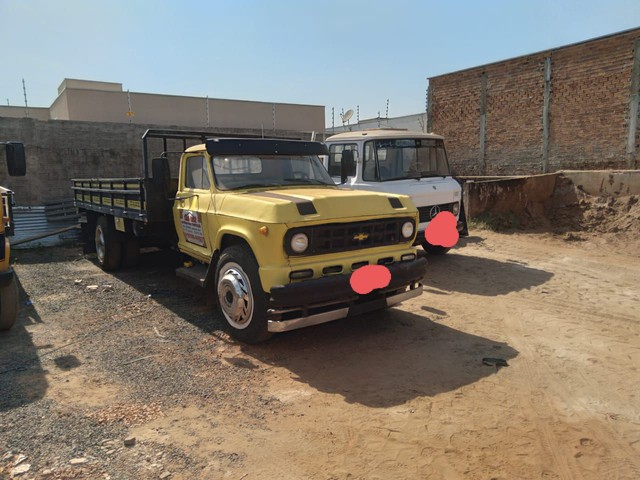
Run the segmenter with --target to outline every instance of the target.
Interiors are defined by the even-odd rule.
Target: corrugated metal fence
[[[15,228],[15,233],[11,240],[12,245],[23,240],[77,225],[79,216],[72,199],[50,203],[40,206],[23,207],[19,206],[13,207],[13,216]],[[72,229],[64,232],[26,242],[15,246],[15,248],[31,248],[60,245],[64,243],[80,240],[80,229]]]

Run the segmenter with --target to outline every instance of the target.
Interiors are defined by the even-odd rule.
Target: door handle
[[[184,200],[190,198],[197,197],[200,195],[196,194],[192,194],[187,196],[181,197],[177,197],[168,199],[171,201]]]

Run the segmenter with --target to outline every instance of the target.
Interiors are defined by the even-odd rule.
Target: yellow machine
[[[150,130],[143,137],[143,177],[136,178],[77,179],[73,181],[76,205],[86,218],[83,228],[85,242],[96,251],[99,265],[106,270],[135,265],[141,243],[173,245],[186,256],[185,267],[177,269],[178,276],[204,287],[211,285],[215,290],[220,312],[232,336],[249,343],[264,341],[273,334],[387,307],[421,294],[427,260],[418,257],[414,244],[418,219],[417,210],[408,196],[338,189],[318,158],[329,153],[322,143],[275,139],[243,138],[210,138],[208,133]],[[367,265],[384,265],[392,275],[389,284],[366,295],[356,294],[350,283],[351,272]],[[172,172],[166,143],[172,140],[183,141],[182,153]],[[150,142],[153,138],[162,141],[160,157],[150,159]],[[186,140],[197,141],[189,148]]]
[[[0,222],[0,241],[2,245],[0,249],[0,330],[8,330],[15,324],[18,308],[18,296],[17,283],[13,269],[10,264],[10,244],[8,238],[13,232],[13,228],[11,210],[12,192],[6,188],[0,187],[2,202],[2,222]],[[2,142],[5,146],[8,172],[9,176],[24,176],[26,172],[26,166],[23,143],[15,142]]]

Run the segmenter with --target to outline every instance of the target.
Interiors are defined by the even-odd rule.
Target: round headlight
[[[291,248],[293,252],[298,253],[303,253],[308,247],[308,238],[306,234],[302,233],[298,233],[293,235],[291,239]]]
[[[460,204],[457,202],[455,202],[452,207],[452,211],[453,215],[458,215],[460,207]]]
[[[407,221],[403,224],[402,229],[402,234],[404,238],[409,238],[413,235],[414,231],[414,226],[412,222]]]

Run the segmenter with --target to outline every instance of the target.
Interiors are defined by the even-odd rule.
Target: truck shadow
[[[474,383],[487,376],[498,374],[496,368],[484,365],[481,360],[485,357],[497,357],[507,360],[515,358],[519,353],[507,344],[461,331],[433,321],[426,317],[397,309],[391,309],[278,335],[266,344],[240,347],[245,354],[267,364],[287,369],[294,375],[294,379],[322,392],[341,395],[348,402],[379,408],[401,405],[416,397],[430,397]]]
[[[414,398],[435,396],[476,382],[499,371],[482,363],[483,357],[496,357],[508,360],[515,358],[519,353],[507,344],[458,330],[432,320],[430,316],[445,313],[440,310],[418,314],[396,309],[385,310],[277,335],[265,344],[255,345],[238,344],[222,333],[222,323],[211,303],[208,308],[202,308],[208,293],[184,283],[173,275],[173,264],[177,263],[168,252],[142,255],[139,269],[116,272],[115,276],[142,292],[204,332],[236,345],[240,352],[226,360],[230,363],[242,362],[237,367],[256,369],[259,363],[285,369],[292,373],[296,380],[322,392],[342,395],[346,401],[378,408],[400,405]],[[160,287],[149,288],[149,277]]]
[[[38,348],[34,345],[31,335],[25,327],[34,323],[43,322],[33,306],[24,304],[30,298],[18,280],[19,300],[20,307],[16,324],[12,329],[0,333],[0,393],[0,413],[29,404],[43,398],[48,388],[48,383],[38,355]]]
[[[454,250],[444,256],[428,256],[429,265],[425,279],[425,288],[427,292],[436,293],[456,292],[486,296],[492,296],[503,295],[541,285],[553,278],[553,273],[531,267],[516,261],[501,261],[475,256],[458,254]]]

